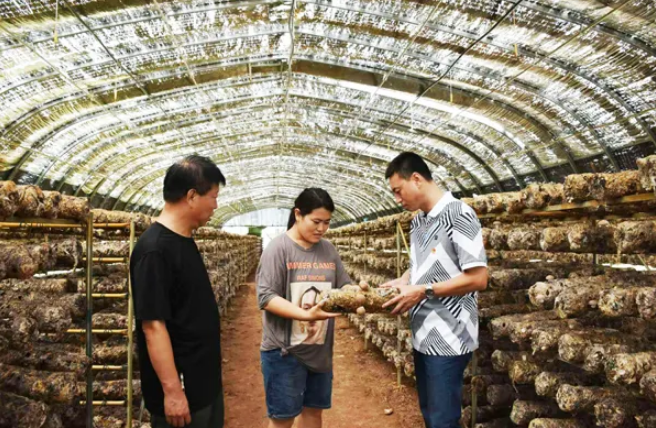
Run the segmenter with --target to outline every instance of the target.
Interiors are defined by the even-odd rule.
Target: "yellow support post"
[[[367,234],[365,230],[363,239],[364,247],[364,253],[365,255],[368,253],[368,249]],[[368,348],[368,344],[366,336],[366,331],[363,336],[364,340],[364,350],[366,351]],[[364,266],[364,274],[367,275],[367,264],[365,261]],[[365,320],[366,315],[363,315],[363,322],[364,324]]]
[[[128,330],[128,380],[127,415],[127,420],[126,427],[131,428],[132,426],[133,414],[132,409],[133,411],[133,319],[134,315],[133,298],[129,268],[128,266]],[[134,221],[130,221],[130,230],[129,253],[128,264],[134,248],[135,230]]]
[[[472,411],[471,428],[475,428],[477,421],[477,417],[478,397],[475,389],[472,387]],[[476,376],[478,364],[477,359],[477,354],[475,351],[472,356],[472,362],[471,360],[472,368],[472,376]]]
[[[93,336],[92,325],[93,303],[93,257],[88,257],[86,264],[86,298],[87,302],[86,321],[86,354],[90,361],[93,359]],[[88,370],[87,375],[86,405],[87,417],[87,428],[93,428],[93,386],[94,374],[92,370]],[[93,255],[93,214],[89,213],[87,220],[86,241],[86,247],[87,255]]]
[[[400,235],[401,229],[400,225],[398,221],[396,221],[396,239],[397,259],[396,264],[397,278],[401,277],[401,239]],[[400,355],[402,344],[398,337],[398,333],[402,327],[402,316],[398,314],[397,319],[397,351]],[[397,366],[397,385],[401,387],[402,381],[402,371],[401,367]]]

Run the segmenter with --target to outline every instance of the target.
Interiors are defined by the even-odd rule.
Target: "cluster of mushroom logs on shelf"
[[[609,174],[583,174],[568,176],[564,183],[531,184],[519,192],[483,195],[464,200],[479,214],[489,263],[489,287],[479,294],[480,347],[465,374],[462,427],[491,428],[513,426],[579,428],[597,426],[612,428],[656,426],[656,276],[650,266],[656,265],[656,200],[653,193],[656,174],[656,156],[638,160],[638,170]],[[93,409],[95,427],[124,427],[129,385],[125,363],[128,359],[128,262],[132,240],[153,222],[144,214],[90,209],[87,200],[4,181],[0,187],[0,427],[17,425],[51,428],[84,426],[87,391],[102,404]],[[325,293],[325,309],[347,313],[350,323],[396,367],[399,376],[414,377],[409,318],[392,316],[381,306],[396,292],[378,287],[408,269],[407,234],[414,214],[408,212],[328,231],[327,237],[337,248],[355,285]],[[238,236],[208,228],[197,230],[195,237],[208,269],[222,315],[241,284],[255,268],[262,248],[259,238]],[[90,358],[85,351],[87,325],[87,277],[91,277],[93,352]],[[84,224],[91,228],[92,264],[88,258]],[[132,405],[140,400],[139,381],[132,380]]]
[[[482,237],[489,257],[489,287],[478,295],[480,344],[475,360],[466,370],[462,402],[462,427],[492,428],[526,426],[533,428],[580,428],[597,426],[611,428],[656,427],[656,271],[656,200],[654,196],[656,156],[638,160],[638,170],[609,174],[581,174],[568,176],[564,183],[531,184],[521,191],[477,196],[464,201],[475,209],[483,226]],[[412,380],[414,372],[409,318],[392,316],[380,306],[390,298],[389,292],[376,287],[408,269],[407,234],[412,215],[406,213],[329,231],[329,238],[337,247],[354,282],[365,287],[351,286],[327,294],[327,307],[348,313],[350,323],[402,373]]]
[[[125,427],[129,408],[133,426],[148,426],[148,414],[139,415],[141,395],[136,354],[133,347],[133,364],[128,366],[129,344],[129,304],[128,266],[131,246],[138,235],[151,224],[152,219],[142,214],[91,209],[86,199],[69,197],[30,186],[17,186],[11,182],[0,182],[0,427],[73,428],[87,426],[87,390],[93,398],[93,427]],[[239,236],[208,228],[196,230],[195,239],[204,259],[221,314],[225,314],[239,287],[255,269],[261,250],[261,239],[251,236]],[[91,356],[86,348],[86,334],[88,326],[87,286],[89,276],[93,300]],[[87,263],[87,237],[91,237],[92,263]],[[90,217],[93,228],[92,233],[84,234]],[[130,237],[130,224],[135,233]],[[130,394],[133,403],[126,402]]]

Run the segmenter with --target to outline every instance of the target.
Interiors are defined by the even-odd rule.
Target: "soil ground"
[[[347,318],[341,316],[336,323],[334,362],[333,408],[324,412],[323,428],[420,428],[424,426],[418,406],[416,391],[413,385],[404,376],[404,384],[397,387],[395,367],[385,360],[380,352],[371,345],[365,350],[362,336],[353,328],[349,328]],[[222,341],[226,418],[225,428],[266,428],[267,424],[265,401],[259,354],[262,327],[261,313],[257,306],[255,284],[251,282],[242,286],[239,295],[232,303],[227,317],[222,320]],[[385,415],[385,409],[393,409],[392,416]]]

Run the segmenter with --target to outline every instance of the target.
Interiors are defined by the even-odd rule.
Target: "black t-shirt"
[[[203,259],[193,239],[180,235],[155,222],[140,238],[135,247],[131,260],[130,271],[134,298],[135,316],[137,320],[137,342],[142,384],[142,392],[147,409],[153,414],[164,415],[164,393],[160,382],[150,360],[142,327],[142,320],[165,320],[171,340],[176,368],[183,376],[186,396],[192,413],[211,404],[221,392],[220,322],[218,309]]]

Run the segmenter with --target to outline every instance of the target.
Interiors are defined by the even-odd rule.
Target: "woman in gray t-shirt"
[[[334,331],[334,318],[339,315],[323,311],[319,295],[323,291],[344,286],[351,282],[333,245],[322,238],[328,228],[334,207],[334,203],[326,190],[311,188],[303,191],[296,200],[290,218],[287,232],[272,241],[262,255],[257,274],[257,290],[259,306],[263,311],[263,337],[261,347],[261,357],[269,421],[269,428],[291,428],[296,417],[300,415],[301,426],[321,428],[322,410],[331,408],[332,382],[332,362]]]

